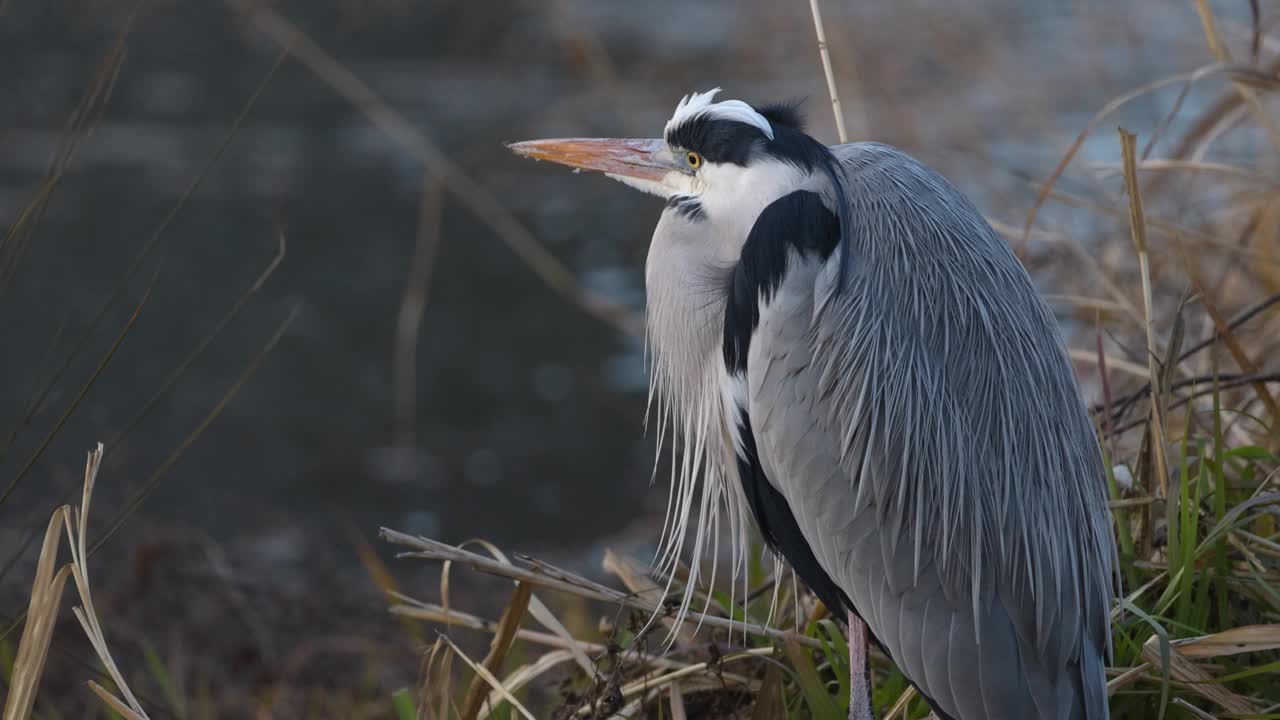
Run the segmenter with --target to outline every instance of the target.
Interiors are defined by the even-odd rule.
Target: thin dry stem
[[[811,14],[814,22],[816,38],[831,101],[838,136],[840,143],[848,143],[848,137],[830,56],[830,53],[818,0],[810,0]]]
[[[1142,289],[1149,378],[1151,389],[1152,456],[1159,489],[1167,497],[1168,476],[1165,459],[1165,437],[1162,404],[1163,391],[1157,366],[1158,348],[1155,337],[1150,269],[1144,216],[1136,169],[1136,136],[1120,128],[1125,181],[1129,200],[1131,235],[1138,256]]]

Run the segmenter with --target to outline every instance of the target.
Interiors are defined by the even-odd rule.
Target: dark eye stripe
[[[669,145],[698,153],[707,162],[729,163],[745,166],[755,145],[760,142],[764,142],[768,139],[758,127],[747,123],[713,118],[704,114],[695,116],[673,128],[665,135]]]

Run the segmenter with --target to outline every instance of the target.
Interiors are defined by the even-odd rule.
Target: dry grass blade
[[[1188,658],[1205,658],[1280,649],[1280,624],[1244,626],[1201,637],[1174,642],[1173,647],[1181,655]]]
[[[145,715],[141,715],[134,711],[126,705],[118,698],[110,692],[94,681],[87,681],[87,687],[115,712],[122,716],[126,720],[146,720]]]
[[[1107,682],[1108,695],[1113,695],[1120,689],[1134,682],[1144,676],[1145,672],[1150,669],[1150,664],[1146,663],[1141,663],[1122,672],[1118,675]]]
[[[418,720],[448,720],[453,716],[449,712],[452,695],[452,653],[445,641],[444,637],[440,635],[424,655],[419,688],[419,703]]]
[[[72,512],[64,506],[61,513],[65,524],[69,548],[72,555],[73,575],[83,606],[72,609],[109,675],[123,697],[123,703],[139,717],[146,718],[146,714],[122,675],[109,650],[94,605],[88,578],[87,518],[92,494],[103,455],[103,447],[100,443],[95,450],[89,454],[86,464],[82,504],[75,512],[76,523],[72,523]]]
[[[914,687],[908,686],[895,702],[884,716],[884,720],[893,720],[900,716],[906,719],[908,708],[910,703],[916,696],[916,691]]]
[[[1186,685],[1194,692],[1217,704],[1232,713],[1247,714],[1255,714],[1262,711],[1247,699],[1214,682],[1213,677],[1204,669],[1177,653],[1171,653],[1170,658],[1169,677],[1174,682]],[[1144,659],[1154,667],[1163,668],[1160,649],[1160,639],[1154,636],[1143,645],[1142,652]]]
[[[503,682],[503,686],[509,691],[514,693],[556,666],[574,660],[574,654],[566,650],[556,650],[541,655],[532,663],[520,666],[510,674]],[[486,703],[489,708],[496,708],[503,698],[496,690],[490,693]]]
[[[379,531],[383,539],[391,543],[413,548],[412,552],[401,553],[400,557],[412,557],[445,562],[457,562],[466,564],[481,572],[523,581],[590,599],[619,604],[652,613],[666,612],[666,609],[617,590],[597,589],[597,584],[561,570],[562,577],[551,577],[538,570],[509,565],[463,549],[425,538],[410,535],[384,527]],[[707,626],[782,640],[791,640],[801,645],[820,650],[822,646],[817,639],[751,623],[744,623],[726,618],[709,616],[700,621]]]
[[[441,637],[457,656],[463,660],[481,678],[500,694],[504,700],[510,703],[512,707],[528,720],[537,720],[534,716],[515,698],[489,670],[471,660],[455,643],[446,636]]]
[[[81,506],[73,512],[68,506],[59,507],[51,518],[41,550],[31,602],[14,670],[10,694],[5,704],[4,720],[24,720],[29,716],[52,637],[53,626],[59,607],[61,593],[68,577],[73,577],[83,606],[72,609],[109,676],[125,699],[120,699],[95,683],[89,682],[90,688],[115,710],[130,720],[146,720],[147,716],[112,658],[93,604],[88,578],[86,537],[88,512],[103,453],[103,445],[99,443],[86,459]],[[53,574],[59,547],[59,533],[65,531],[73,562]]]
[[[22,720],[30,716],[47,656],[63,590],[71,569],[65,565],[55,573],[62,523],[62,514],[55,512],[49,523],[39,557],[25,625],[9,682],[10,688],[4,707],[3,720]]]
[[[495,675],[500,669],[513,643],[520,624],[527,610],[533,586],[526,583],[518,582],[500,622],[489,651],[482,664],[491,675]],[[484,683],[479,675],[473,681],[467,692],[461,715],[462,720],[475,720],[486,696]]]

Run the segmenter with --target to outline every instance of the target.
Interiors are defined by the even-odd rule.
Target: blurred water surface
[[[281,527],[295,528],[282,558],[386,525],[456,541],[477,535],[526,549],[558,548],[589,557],[601,543],[647,539],[665,500],[665,486],[649,487],[654,442],[642,434],[645,379],[640,343],[570,304],[545,286],[488,227],[445,194],[439,244],[420,333],[412,443],[397,441],[393,352],[396,321],[422,216],[424,167],[300,62],[286,58],[221,158],[164,233],[163,240],[0,466],[0,482],[8,484],[72,400],[154,277],[139,323],[71,420],[0,513],[6,536],[42,520],[76,479],[84,449],[116,434],[258,276],[287,236],[288,258],[242,314],[123,441],[109,450],[103,492],[117,497],[140,484],[223,395],[295,302],[301,314],[249,384],[165,479],[141,512],[154,522],[194,527],[223,543],[249,537],[269,555]],[[585,287],[641,312],[645,248],[661,203],[606,180],[519,161],[503,150],[503,141],[562,135],[656,135],[681,94],[714,86],[749,101],[804,98],[815,136],[835,139],[806,2],[595,2],[359,2],[274,4],[378,93],[524,223]],[[823,3],[851,134],[899,144],[942,170],[992,214],[1020,225],[1035,191],[1026,178],[1044,178],[1087,120],[1106,100],[1147,80],[1210,62],[1191,3],[888,1]],[[100,121],[58,187],[0,307],[0,438],[6,434],[77,342],[136,255],[205,163],[281,50],[243,15],[223,3],[152,2],[131,21],[126,54]],[[128,17],[123,3],[10,1],[0,9],[0,219],[8,227],[32,200],[81,93]],[[1136,103],[1113,122],[1158,117],[1173,99],[1164,95]],[[1085,146],[1085,160],[1116,159],[1111,128]],[[1051,267],[1036,276],[1048,292],[1056,287]]]

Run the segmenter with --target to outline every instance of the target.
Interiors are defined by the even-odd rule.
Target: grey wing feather
[[[1055,321],[1017,260],[963,196],[939,176],[898,151],[876,143],[836,147],[853,222],[844,284],[836,283],[839,262],[793,257],[781,286],[762,311],[747,359],[749,408],[765,474],[787,499],[820,564],[847,594],[896,662],[943,711],[956,718],[1108,718],[1103,664],[1110,645],[1108,610],[1113,588],[1112,544],[1100,453]]]

